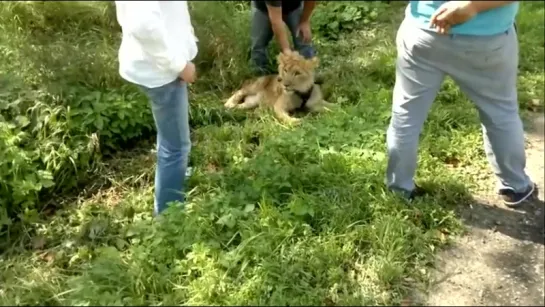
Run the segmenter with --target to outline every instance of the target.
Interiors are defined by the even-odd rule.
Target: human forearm
[[[288,34],[283,19],[282,10],[281,6],[273,6],[268,4],[267,6],[269,18],[274,35],[283,53],[284,51],[290,50],[290,46],[288,38]]]
[[[300,21],[301,23],[305,22],[309,22],[313,11],[316,5],[316,1],[304,1],[304,5],[303,10]]]
[[[271,23],[272,29],[275,37],[282,51],[283,52],[287,50],[290,50],[290,45],[289,43],[287,31],[285,26],[283,22],[279,22],[277,23]]]

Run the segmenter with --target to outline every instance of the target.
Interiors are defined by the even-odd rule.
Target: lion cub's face
[[[296,91],[305,92],[314,84],[315,78],[314,72],[318,64],[319,60],[315,57],[311,59],[306,59],[297,52],[296,51],[292,51],[285,54],[283,53],[279,54],[277,58],[279,64],[278,71],[279,73],[278,80],[283,86],[284,90],[289,91]]]

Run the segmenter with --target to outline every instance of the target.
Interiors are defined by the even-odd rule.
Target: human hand
[[[179,76],[180,77],[182,81],[184,81],[188,83],[192,83],[195,82],[196,76],[196,69],[195,65],[191,62],[188,62],[182,71]]]
[[[297,36],[301,36],[304,43],[308,43],[311,41],[312,37],[310,22],[308,21],[302,21],[298,26],[296,33]]]
[[[430,20],[430,27],[436,28],[438,33],[443,34],[447,34],[452,26],[454,26],[466,22],[474,17],[478,13],[471,1],[448,1],[440,6],[433,14]]]

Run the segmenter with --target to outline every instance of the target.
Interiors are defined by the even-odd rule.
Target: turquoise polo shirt
[[[457,25],[451,28],[449,34],[474,35],[479,36],[494,35],[505,32],[511,28],[514,23],[519,7],[519,1],[496,8],[488,10],[480,13],[465,23]],[[423,29],[430,29],[429,23],[432,15],[442,4],[449,1],[410,1],[405,13],[407,18],[414,22]]]

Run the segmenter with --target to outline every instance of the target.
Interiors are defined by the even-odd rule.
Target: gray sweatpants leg
[[[414,189],[414,176],[416,171],[419,136],[430,108],[446,75],[450,76],[474,103],[478,110],[483,133],[485,151],[494,172],[499,180],[499,189],[512,189],[519,193],[523,191],[532,183],[525,172],[525,155],[523,126],[518,112],[517,89],[518,43],[516,33],[513,27],[507,32],[492,36],[481,37],[458,35],[443,35],[420,29],[405,20],[399,28],[396,40],[397,49],[396,80],[393,95],[392,117],[387,133],[388,160],[386,182],[390,189],[408,193]]]

